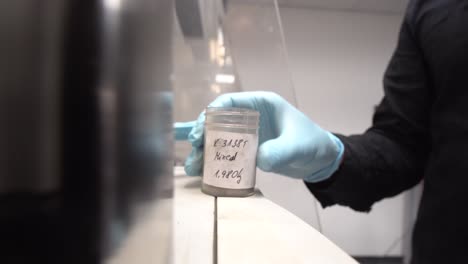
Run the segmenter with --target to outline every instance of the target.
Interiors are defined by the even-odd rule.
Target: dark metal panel
[[[154,239],[154,246],[162,249],[157,256],[151,255],[154,251],[147,251],[155,263],[167,263],[170,258],[172,206],[158,206],[172,203],[172,93],[170,80],[173,9],[172,0],[120,0],[110,1],[12,0],[0,2],[0,58],[0,196],[0,262],[5,263],[101,263],[119,254],[128,236],[152,215],[157,214],[158,228],[162,229]]]

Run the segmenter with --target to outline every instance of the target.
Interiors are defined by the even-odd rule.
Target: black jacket
[[[324,207],[336,204],[345,205],[360,211],[369,211],[373,203],[387,197],[393,196],[415,185],[423,179],[423,194],[413,235],[413,264],[448,263],[468,263],[468,61],[468,0],[417,0],[410,2],[401,29],[398,44],[384,76],[384,87],[385,95],[374,116],[372,127],[363,134],[346,137],[339,135],[345,146],[344,160],[338,171],[329,179],[324,182],[313,184],[306,183],[308,187]]]

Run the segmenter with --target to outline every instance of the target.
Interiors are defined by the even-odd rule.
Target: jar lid
[[[231,107],[207,107],[205,113],[207,115],[235,115],[254,116],[258,116],[261,114],[257,111],[252,109],[245,108]]]
[[[206,125],[222,126],[226,127],[249,128],[258,128],[259,123],[259,119],[260,113],[255,110],[244,108],[210,107],[206,109],[205,114],[206,117],[205,122]]]

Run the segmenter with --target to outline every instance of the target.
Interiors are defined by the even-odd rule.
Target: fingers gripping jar
[[[256,167],[256,157],[258,142],[259,112],[253,110],[240,108],[228,108],[210,107],[206,109],[205,130],[203,180],[202,191],[207,194],[219,197],[245,197],[254,194]]]

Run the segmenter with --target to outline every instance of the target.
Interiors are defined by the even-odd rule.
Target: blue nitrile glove
[[[277,173],[295,178],[303,179],[308,182],[317,182],[327,179],[338,169],[343,155],[344,147],[341,141],[335,136],[329,132],[324,130],[302,113],[277,94],[269,92],[245,92],[239,93],[224,94],[211,103],[208,107],[236,107],[253,109],[260,112],[259,145],[257,156],[257,166],[264,171]],[[185,170],[188,175],[201,175],[203,164],[203,153],[204,113],[201,113],[197,121],[192,123],[193,127],[188,137],[193,147],[192,151],[185,163]]]
[[[191,121],[189,122],[178,122],[174,123],[175,139],[177,141],[183,141],[188,139],[188,136],[195,125],[196,123],[196,121]]]

